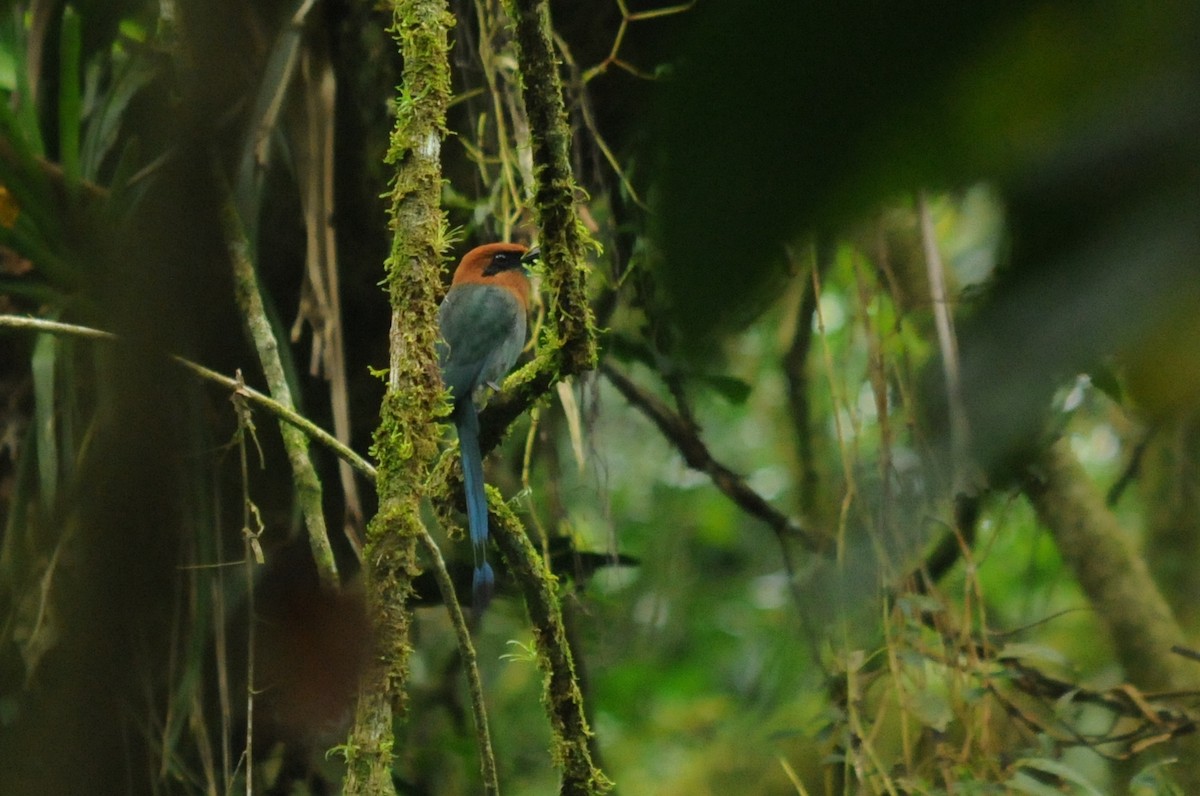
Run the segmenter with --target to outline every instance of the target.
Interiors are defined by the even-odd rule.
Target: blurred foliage
[[[668,5],[551,3],[573,131],[581,217],[606,248],[591,266],[606,369],[518,421],[488,469],[558,573],[600,764],[624,793],[1183,793],[1200,779],[1195,754],[1174,734],[1195,725],[1191,697],[1140,693],[1137,673],[1123,670],[1103,595],[1088,593],[1025,494],[1049,441],[1064,437],[1101,495],[1194,645],[1199,517],[1200,262],[1200,13],[1192,2],[1006,2],[961,6],[751,2]],[[176,351],[259,384],[235,309],[216,212],[227,180],[254,226],[254,251],[299,402],[316,422],[334,428],[339,404],[349,407],[348,444],[366,451],[382,387],[367,371],[386,362],[388,307],[377,286],[388,241],[380,199],[389,178],[381,164],[402,55],[392,52],[383,15],[361,3],[27,2],[0,11],[0,310],[119,331],[131,346],[3,330],[0,364],[0,793],[241,792],[248,629],[261,644],[253,775],[279,792],[317,793],[341,780],[336,756],[365,641],[351,541],[336,539],[349,588],[335,598],[316,589],[278,436],[260,421],[263,466],[238,467],[236,418],[225,395],[182,382],[160,355]],[[455,3],[455,93],[444,150],[444,202],[462,244],[529,237],[532,175],[517,63],[499,2]],[[396,725],[397,793],[477,793],[481,782],[454,635],[429,581],[421,580],[407,713]],[[525,613],[501,571],[501,595],[475,632],[504,792],[541,795],[558,787]],[[331,527],[358,528],[351,490],[328,453],[316,451]],[[264,520],[265,567],[243,565],[243,511],[252,504]],[[619,372],[643,392],[633,397],[603,373]],[[345,351],[343,380],[329,367],[328,350]],[[307,146],[332,129],[325,162]],[[462,555],[459,537],[438,532],[448,555]]]

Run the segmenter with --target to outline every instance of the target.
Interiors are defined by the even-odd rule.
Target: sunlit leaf
[[[1028,758],[1017,762],[1016,767],[1021,768],[1026,768],[1044,772],[1076,786],[1087,796],[1103,796],[1105,795],[1075,769],[1056,760],[1043,758]],[[1062,791],[1053,790],[1054,794]]]

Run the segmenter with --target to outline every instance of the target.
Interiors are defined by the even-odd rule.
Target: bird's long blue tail
[[[453,418],[459,436],[470,539],[472,543],[475,567],[473,582],[473,609],[477,616],[484,611],[494,592],[494,573],[487,561],[486,550],[489,529],[483,469],[479,441],[479,418],[471,400],[459,401]]]

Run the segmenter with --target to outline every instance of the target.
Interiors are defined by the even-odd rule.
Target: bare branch
[[[707,474],[718,489],[749,514],[767,524],[783,542],[797,538],[808,550],[817,551],[822,547],[817,538],[799,523],[776,509],[764,498],[747,485],[743,478],[715,459],[699,435],[697,427],[653,395],[646,391],[610,365],[602,363],[601,372],[633,406],[643,412],[680,452],[688,466]]]

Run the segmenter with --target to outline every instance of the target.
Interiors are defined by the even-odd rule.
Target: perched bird
[[[486,558],[488,519],[479,436],[479,424],[474,395],[484,384],[495,388],[515,363],[525,343],[530,287],[524,264],[536,258],[539,252],[514,243],[493,243],[474,248],[464,256],[454,273],[451,287],[438,311],[442,342],[438,352],[443,381],[452,394],[453,408],[451,418],[459,435],[469,531],[474,553],[473,601],[476,614],[483,612],[494,591],[494,574]]]

